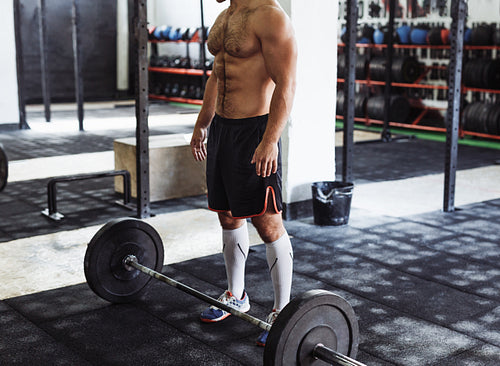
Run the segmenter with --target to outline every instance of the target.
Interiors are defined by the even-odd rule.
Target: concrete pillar
[[[128,0],[117,0],[117,90],[121,91],[125,91],[129,89],[129,27]]]
[[[295,30],[298,46],[297,90],[290,120],[282,136],[283,152],[283,194],[285,207],[284,216],[286,220],[295,219],[312,215],[312,202],[311,183],[317,181],[335,180],[335,111],[336,97],[337,39],[338,2],[330,0],[316,0],[312,1],[296,0],[280,0],[281,5],[290,16]]]
[[[0,124],[11,123],[17,124],[19,121],[18,98],[16,55],[15,36],[13,1],[0,1],[0,43],[2,46],[2,52],[0,52],[0,69],[2,73],[2,81],[0,84]]]

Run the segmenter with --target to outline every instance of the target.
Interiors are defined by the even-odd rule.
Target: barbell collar
[[[366,366],[366,365],[345,355],[344,355],[329,348],[320,343],[318,343],[313,350],[313,356],[318,359],[326,362],[344,366]]]
[[[270,331],[272,325],[248,314],[239,311],[218,300],[179,282],[139,263],[137,259],[134,255],[127,255],[123,262],[124,267],[129,271],[131,266],[145,274],[157,279],[165,283],[197,298],[232,314],[248,322],[257,326],[266,331]]]

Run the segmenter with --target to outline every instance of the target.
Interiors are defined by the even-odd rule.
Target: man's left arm
[[[275,85],[275,89],[271,100],[269,116],[266,131],[252,158],[252,163],[256,163],[256,171],[259,176],[266,177],[277,171],[278,142],[288,120],[291,110],[295,93],[297,50],[293,29],[290,20],[283,11],[274,7],[264,9],[256,27],[256,34],[260,41],[266,68]]]

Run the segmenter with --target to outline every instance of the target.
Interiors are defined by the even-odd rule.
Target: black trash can
[[[326,181],[322,182],[316,182],[312,183],[313,208],[314,222],[317,225],[330,225],[337,226],[347,224],[349,219],[352,196],[352,192],[354,187],[353,183],[349,183],[330,181]]]

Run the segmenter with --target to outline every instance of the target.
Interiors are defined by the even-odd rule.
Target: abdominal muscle
[[[271,99],[275,84],[271,80],[266,71],[263,58],[260,52],[248,57],[242,58],[231,56],[227,52],[221,51],[216,56],[214,74],[217,80],[217,92],[216,113],[225,118],[237,119],[253,117],[268,114]]]

